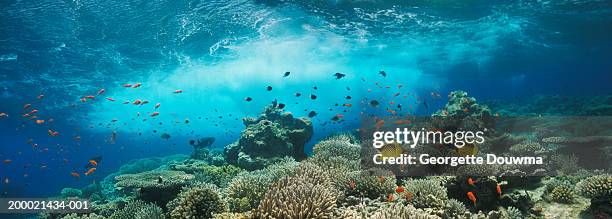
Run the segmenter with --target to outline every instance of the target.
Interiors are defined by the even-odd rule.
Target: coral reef
[[[521,211],[514,207],[511,206],[506,209],[506,212],[508,219],[520,219],[524,218],[522,213],[521,212]]]
[[[578,192],[582,195],[586,197],[591,199],[590,211],[597,215],[604,215],[608,217],[612,217],[612,175],[607,174],[603,174],[590,177],[582,180],[576,186]]]
[[[89,214],[85,215],[79,215],[75,213],[70,213],[72,214],[68,214],[62,217],[62,219],[105,219],[105,217],[100,215],[98,215],[94,213]]]
[[[108,219],[128,219],[132,218],[141,219],[147,218],[154,219],[164,219],[163,214],[161,208],[155,205],[150,203],[146,203],[140,200],[136,200],[127,203],[124,207],[119,210],[115,211]]]
[[[370,199],[374,199],[383,198],[392,193],[396,186],[396,179],[390,172],[382,170],[376,171],[357,171],[349,173],[348,177],[348,181],[343,184],[342,190],[345,196],[366,197]]]
[[[294,118],[291,113],[285,113],[275,104],[267,106],[263,113],[257,118],[248,118],[242,119],[246,128],[242,132],[239,140],[226,146],[224,150],[226,161],[232,164],[248,170],[260,169],[279,160],[286,156],[290,156],[299,160],[305,158],[304,145],[311,137],[313,133],[312,125],[310,120],[306,118]]]
[[[444,207],[444,217],[447,218],[462,218],[467,217],[469,216],[469,212],[465,205],[461,202],[455,199],[448,199],[445,206]]]
[[[214,185],[210,184],[202,184],[194,186],[185,189],[179,194],[177,198],[168,204],[168,208],[170,213],[170,218],[176,219],[187,218],[212,218],[213,214],[223,212],[224,206]]]

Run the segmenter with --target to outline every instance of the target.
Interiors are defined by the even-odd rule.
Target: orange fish
[[[348,107],[352,107],[352,104],[348,103],[344,103],[346,104],[343,104],[343,106]]]
[[[475,207],[476,205],[476,197],[473,192],[468,192],[467,195],[468,199],[472,201],[474,204]]]
[[[95,170],[96,172],[96,168],[90,168],[87,172],[83,173],[87,176],[88,176],[94,172]]]
[[[409,201],[410,201],[414,198],[412,193],[411,192],[407,192],[405,196],[406,200]]]
[[[97,166],[98,165],[97,161],[93,160],[89,160],[89,163],[94,166]]]
[[[32,115],[38,113],[36,112],[40,112],[36,109],[34,109],[28,114]]]
[[[160,107],[160,103],[158,103],[155,105],[155,109],[159,108]]]
[[[105,91],[105,89],[100,89],[97,93],[97,95],[100,95],[104,93]]]
[[[23,107],[23,109],[26,109],[30,107],[32,105],[30,104],[25,104]]]
[[[468,112],[469,112],[468,108],[464,108],[463,111],[467,113]]]
[[[471,186],[475,186],[475,182],[474,181],[471,177],[467,179],[467,183]]]
[[[179,94],[177,93],[181,93],[184,91],[180,90],[176,90],[172,93]]]
[[[116,100],[110,97],[105,98],[110,101],[114,101],[113,102]]]
[[[6,159],[2,161],[4,162],[2,163],[7,164],[9,164],[13,161],[9,159]]]
[[[355,190],[356,186],[356,185],[355,181],[351,181],[349,184],[350,188],[353,190]]]
[[[387,109],[387,113],[388,112],[393,115],[396,115],[396,111],[395,110]]]
[[[142,103],[142,101],[137,99],[138,100],[135,100],[132,104],[134,105],[138,105]]]
[[[36,120],[35,122],[38,124],[42,124],[46,121],[44,120]]]
[[[496,190],[499,196],[500,195],[502,194],[501,186],[502,185],[498,184],[497,183]]]
[[[125,84],[122,86],[127,88],[128,87],[132,87],[132,85],[130,84]]]
[[[132,88],[137,88],[141,86],[141,83],[137,83],[133,85]]]
[[[154,117],[159,115],[159,112],[154,112],[149,116]]]
[[[37,96],[37,100],[38,98],[39,100],[44,98],[44,95],[43,94],[39,94],[41,95]]]
[[[388,194],[387,199],[388,202],[393,202],[394,201],[394,197],[393,194]]]
[[[92,95],[87,95],[89,96],[85,96],[85,98],[89,99],[93,99],[96,97]]]
[[[80,178],[80,174],[76,172],[75,173],[74,171],[70,173],[70,175],[76,178]]]
[[[398,186],[395,191],[398,193],[401,193],[405,191],[405,190],[402,186]]]

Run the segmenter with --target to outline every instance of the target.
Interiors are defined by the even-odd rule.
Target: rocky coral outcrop
[[[220,213],[225,209],[215,186],[211,184],[201,184],[183,190],[176,199],[171,202],[167,206],[170,212],[170,218],[174,219],[193,218],[212,218],[215,213]]]
[[[441,109],[435,112],[432,116],[432,123],[435,127],[446,131],[465,130],[480,131],[486,128],[491,129],[495,127],[495,120],[493,115],[487,106],[481,105],[477,103],[475,97],[469,97],[466,91],[453,91],[448,96],[449,98],[447,104]]]
[[[313,127],[311,121],[307,118],[294,118],[292,114],[288,112],[284,112],[275,104],[267,106],[263,113],[257,118],[244,118],[243,122],[246,127],[242,132],[239,140],[226,146],[224,150],[224,154],[226,161],[232,164],[248,170],[260,169],[285,157],[289,156],[299,160],[305,158],[304,145],[313,136]]]

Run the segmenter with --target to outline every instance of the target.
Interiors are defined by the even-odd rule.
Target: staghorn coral
[[[520,210],[514,207],[510,206],[506,209],[506,212],[508,219],[522,219],[523,217],[523,215]]]
[[[231,144],[227,145],[224,149],[224,156],[229,163],[248,170],[260,169],[281,159],[286,156],[290,156],[300,160],[306,157],[304,150],[304,144],[312,137],[313,129],[310,119],[306,118],[294,118],[291,113],[284,113],[282,109],[278,108],[275,103],[266,107],[263,113],[257,118],[246,118],[242,120],[246,127],[242,132],[239,140]]]
[[[215,186],[211,184],[200,184],[184,189],[178,196],[178,197],[167,205],[170,213],[170,218],[176,219],[189,218],[212,218],[213,214],[223,212],[224,207]]]
[[[80,189],[72,188],[63,188],[61,191],[61,197],[65,198],[72,197],[81,197],[82,195],[82,191]]]
[[[444,217],[447,218],[463,218],[467,216],[465,215],[469,215],[468,209],[466,207],[463,203],[455,199],[448,199],[445,206],[444,207]]]
[[[308,169],[304,168],[302,172],[298,176],[286,177],[272,184],[254,214],[256,218],[331,218],[335,207],[336,199],[336,195],[331,187],[327,186],[328,182],[324,179],[312,174],[313,172],[307,173]]]
[[[440,207],[444,206],[448,199],[447,194],[447,188],[440,184],[442,183],[435,179],[407,179],[403,183],[405,190],[401,195],[402,197],[406,197],[406,193],[410,193],[408,202],[418,208]]]
[[[377,211],[373,213],[373,215],[369,218],[376,219],[430,219],[441,218],[434,215],[430,215],[410,205],[396,204],[392,205],[386,205],[381,208]]]

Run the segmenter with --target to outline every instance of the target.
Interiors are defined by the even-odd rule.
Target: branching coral
[[[372,199],[377,199],[382,197],[386,197],[388,194],[392,193],[396,186],[396,181],[395,177],[388,172],[372,173],[368,171],[357,171],[351,172],[348,176],[348,181],[344,182],[343,189],[344,194],[347,196],[366,197]]]
[[[608,199],[612,198],[612,175],[604,174],[602,175],[598,175],[587,178],[579,182],[576,187],[580,194],[586,197],[591,198],[608,198]]]
[[[231,211],[236,212],[244,212],[256,208],[266,192],[268,187],[274,180],[272,176],[261,170],[242,173],[235,177],[229,184],[227,191],[226,201]]]
[[[170,217],[174,219],[191,218],[212,218],[213,214],[223,212],[224,207],[215,186],[211,184],[203,184],[195,186],[186,189],[181,192],[176,199],[169,204],[168,208],[170,212]]]
[[[438,180],[432,179],[409,179],[404,181],[404,185],[405,191],[401,194],[404,198],[409,192],[409,198],[408,202],[419,208],[430,207],[439,207],[444,206],[448,198],[447,195],[447,190]]]
[[[297,176],[284,178],[272,184],[272,185],[261,202],[255,214],[256,218],[331,218],[333,214],[333,210],[336,202],[336,195],[330,187],[326,186],[325,179],[320,178],[306,172],[304,172]]]
[[[574,200],[574,189],[570,186],[557,186],[549,194],[552,201],[558,202],[561,203],[572,203]]]
[[[520,210],[514,207],[511,206],[506,209],[506,212],[508,219],[522,219],[523,217],[523,215]]]
[[[126,204],[123,208],[114,212],[108,219],[142,219],[146,218],[151,219],[159,219],[163,218],[162,209],[159,207],[151,203],[146,203],[140,200],[134,200],[136,201],[131,201]]]
[[[463,203],[455,199],[448,199],[444,208],[444,214],[445,218],[464,218],[467,214],[469,215],[468,209],[466,207]]]

